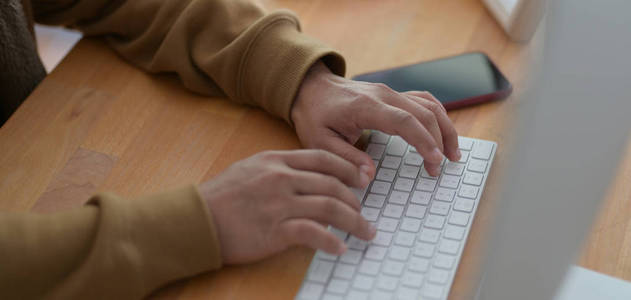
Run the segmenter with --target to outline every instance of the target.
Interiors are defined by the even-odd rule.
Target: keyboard
[[[376,237],[370,242],[359,239],[335,228],[329,227],[332,232],[347,243],[348,249],[342,256],[334,256],[320,250],[316,251],[296,298],[300,300],[367,299],[447,299],[466,241],[497,147],[495,142],[463,137],[459,137],[459,146],[463,157],[457,162],[443,161],[439,177],[431,177],[423,167],[423,159],[414,147],[409,146],[401,137],[389,135],[373,130],[366,152],[371,155],[377,167],[377,172],[374,181],[365,190],[353,189],[361,203],[361,214],[378,228]]]

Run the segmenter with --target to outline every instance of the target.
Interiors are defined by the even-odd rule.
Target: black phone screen
[[[488,95],[506,96],[511,91],[511,85],[498,69],[484,53],[474,52],[417,64],[371,73],[359,75],[353,78],[354,80],[384,83],[399,92],[416,90],[421,91],[429,91],[445,105],[464,100],[469,100]],[[509,91],[502,95],[501,91]],[[487,97],[490,101],[492,97]]]

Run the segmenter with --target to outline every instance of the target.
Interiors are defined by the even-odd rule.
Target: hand
[[[200,194],[211,210],[220,240],[223,261],[228,264],[251,262],[281,251],[292,245],[304,245],[334,254],[342,254],[346,249],[345,244],[321,224],[331,225],[366,240],[373,239],[377,230],[359,214],[360,202],[347,186],[366,187],[369,183],[369,178],[360,172],[356,166],[329,152],[321,150],[296,150],[289,151],[263,152],[234,164],[213,180],[203,183],[199,187]]]
[[[326,149],[356,164],[372,178],[374,174],[374,163],[369,155],[353,147],[364,129],[376,129],[392,135],[399,135],[418,150],[424,158],[425,167],[429,174],[436,176],[439,174],[439,167],[444,155],[452,161],[460,160],[457,133],[442,104],[429,93],[415,91],[403,93],[396,92],[384,85],[349,80],[331,73],[323,63],[319,62],[312,67],[303,81],[291,112],[291,118],[295,126],[298,136],[305,147]]]

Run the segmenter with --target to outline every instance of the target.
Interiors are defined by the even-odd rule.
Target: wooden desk
[[[189,93],[170,75],[151,76],[123,62],[99,40],[82,40],[54,72],[47,77],[0,131],[0,210],[51,212],[83,204],[94,191],[112,191],[123,196],[136,196],[209,179],[237,160],[266,149],[292,149],[300,147],[296,136],[286,124],[256,109],[235,105],[221,99],[209,99]],[[263,4],[269,8],[286,7],[295,10],[302,19],[304,30],[342,51],[347,58],[349,75],[474,50],[485,51],[516,86],[515,94],[520,94],[525,60],[531,51],[530,47],[509,42],[478,0],[446,1],[439,0],[379,1],[267,1]],[[157,292],[153,297],[169,299],[291,299],[296,293],[313,253],[310,249],[295,248],[259,263],[237,267],[229,267],[188,280],[178,282]],[[625,183],[631,179],[631,152],[626,157],[610,190],[605,207],[584,249],[580,264],[589,268],[631,281],[631,186]],[[521,100],[514,96],[507,100],[455,111],[449,113],[461,135],[493,140],[502,145],[509,141],[508,119]],[[467,298],[466,291],[475,267],[484,226],[488,221],[498,187],[499,172],[505,156],[500,147],[451,295],[452,299]]]

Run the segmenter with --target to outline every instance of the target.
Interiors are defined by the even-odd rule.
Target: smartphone
[[[506,98],[512,91],[512,86],[491,60],[482,52],[473,52],[450,57],[364,74],[353,77],[354,80],[386,84],[394,90],[401,92],[416,90],[421,91],[427,91],[433,94],[448,110],[485,102]]]

